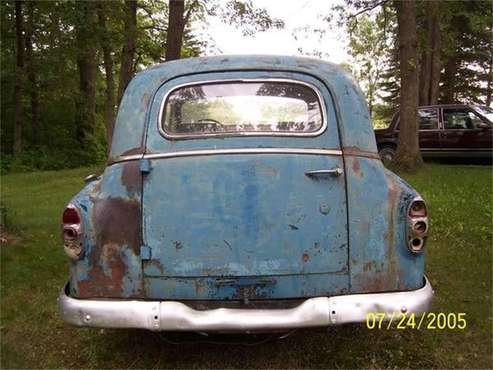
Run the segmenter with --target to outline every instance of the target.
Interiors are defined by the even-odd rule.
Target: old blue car
[[[185,59],[161,64],[137,74],[127,88],[120,106],[107,167],[102,175],[89,177],[85,186],[65,207],[62,224],[64,248],[70,260],[70,277],[58,300],[63,320],[77,326],[150,329],[172,331],[275,331],[364,321],[369,313],[421,313],[430,307],[433,291],[423,271],[428,228],[427,207],[418,193],[395,174],[385,169],[378,154],[367,106],[360,90],[349,74],[336,65],[308,58],[264,56],[224,56]]]

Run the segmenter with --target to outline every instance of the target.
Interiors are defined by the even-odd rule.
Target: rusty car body
[[[61,315],[66,322],[79,326],[127,328],[178,331],[235,331],[246,332],[294,329],[364,321],[369,312],[422,312],[430,307],[432,287],[424,275],[424,253],[428,229],[426,205],[417,192],[381,164],[364,96],[349,74],[336,65],[308,58],[264,56],[199,57],[164,63],[137,74],[127,88],[119,109],[108,165],[101,176],[88,178],[86,186],[69,202],[63,216],[64,248],[70,258],[70,279],[58,297]]]

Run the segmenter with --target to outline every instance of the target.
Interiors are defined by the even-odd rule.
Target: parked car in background
[[[307,58],[265,56],[221,56],[168,62],[139,73],[128,86],[119,109],[108,166],[100,177],[88,177],[86,186],[67,204],[62,221],[64,248],[70,260],[70,279],[59,296],[60,314],[66,322],[80,326],[132,328],[178,331],[276,331],[365,321],[367,314],[419,314],[431,307],[432,287],[424,275],[425,248],[428,230],[427,206],[419,194],[398,176],[385,169],[379,157],[364,96],[347,72],[335,65]]]
[[[419,122],[419,143],[423,157],[480,157],[491,158],[493,153],[493,109],[485,106],[449,104],[447,105],[423,106],[418,108]],[[393,118],[388,128],[374,130],[380,155],[383,161],[391,161],[395,155],[399,130],[399,112]]]

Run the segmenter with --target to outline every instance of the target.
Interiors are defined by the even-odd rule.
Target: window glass
[[[173,90],[166,100],[161,119],[163,129],[169,134],[184,135],[221,134],[246,132],[257,133],[271,133],[275,132],[292,133],[308,133],[315,132],[321,128],[323,122],[321,105],[316,92],[308,86],[299,83],[281,82],[236,82],[211,83],[184,87]]]
[[[427,130],[438,129],[438,118],[437,109],[433,108],[426,108],[424,109],[420,109],[418,110],[419,122],[419,129],[422,130]]]
[[[476,129],[481,127],[484,121],[472,111],[467,108],[447,108],[443,110],[444,128],[447,129]]]
[[[490,123],[493,122],[493,109],[489,107],[485,106],[475,106],[475,107],[479,113],[486,117],[490,122]]]

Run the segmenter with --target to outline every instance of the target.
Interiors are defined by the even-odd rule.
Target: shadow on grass
[[[427,367],[437,365],[434,360],[434,353],[430,352],[432,346],[428,346],[416,337],[424,334],[389,330],[372,331],[361,325],[348,325],[326,329],[296,331],[284,339],[279,339],[280,334],[238,335],[226,334],[205,336],[198,334],[168,333],[156,333],[140,330],[106,330],[98,332],[97,340],[91,344],[97,346],[97,353],[92,353],[93,358],[87,359],[92,366],[101,367],[153,368],[303,368],[308,368],[401,367]]]

